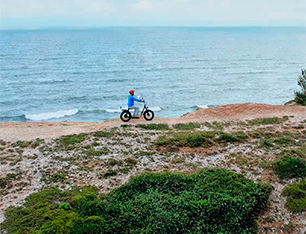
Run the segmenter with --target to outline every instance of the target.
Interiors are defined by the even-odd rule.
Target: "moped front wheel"
[[[153,120],[154,116],[154,112],[150,110],[146,110],[143,115],[146,120],[149,121]]]
[[[124,122],[128,122],[132,117],[131,113],[128,111],[123,111],[120,116],[120,119]]]

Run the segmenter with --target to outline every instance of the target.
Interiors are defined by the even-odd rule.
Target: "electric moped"
[[[141,99],[144,104],[144,106],[140,114],[140,115],[135,116],[135,109],[133,115],[129,110],[133,108],[121,108],[122,111],[120,115],[120,119],[124,122],[128,122],[131,119],[138,119],[143,115],[146,120],[149,121],[153,120],[154,116],[154,112],[151,110],[149,108],[146,104],[144,100],[142,99]]]

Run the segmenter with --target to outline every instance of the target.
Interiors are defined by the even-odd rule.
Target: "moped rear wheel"
[[[128,122],[132,117],[132,116],[130,112],[125,110],[125,111],[122,112],[120,116],[120,119],[124,122]]]
[[[143,115],[146,120],[149,121],[153,120],[154,116],[154,112],[150,110],[146,110]]]

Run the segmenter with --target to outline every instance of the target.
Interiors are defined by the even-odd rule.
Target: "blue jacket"
[[[131,95],[129,95],[128,100],[128,107],[130,107],[134,106],[134,101],[140,102],[142,101],[136,98]]]

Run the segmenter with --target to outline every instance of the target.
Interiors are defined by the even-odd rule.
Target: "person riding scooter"
[[[133,117],[138,117],[139,113],[139,108],[134,106],[134,101],[141,102],[143,101],[134,97],[134,90],[130,90],[129,93],[130,94],[128,98],[128,103],[127,105],[129,109],[134,109],[134,112]]]

